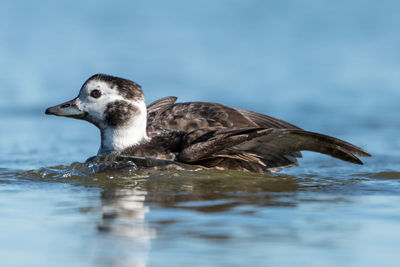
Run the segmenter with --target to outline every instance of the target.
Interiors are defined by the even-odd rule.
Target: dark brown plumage
[[[265,115],[240,109],[231,108],[220,104],[204,102],[176,103],[177,97],[167,97],[156,101],[148,106],[147,132],[149,136],[154,137],[151,141],[136,147],[125,150],[122,154],[157,158],[171,160],[177,160],[181,162],[225,169],[230,169],[263,173],[297,165],[297,157],[301,157],[300,151],[307,150],[326,154],[356,164],[363,164],[356,156],[370,156],[369,153],[351,144],[332,137],[316,133],[304,131],[298,127],[284,121]]]
[[[105,112],[105,122],[111,126],[122,126],[131,119],[132,115],[133,117],[138,112],[136,107],[129,103],[125,101],[118,100],[108,104],[104,112]]]

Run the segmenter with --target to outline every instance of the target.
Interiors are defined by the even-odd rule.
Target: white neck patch
[[[114,127],[108,125],[104,127],[100,127],[101,135],[101,146],[98,152],[98,155],[116,151],[120,152],[129,147],[137,145],[144,141],[148,141],[149,139],[146,132],[147,116],[146,106],[144,102],[140,103],[136,103],[135,106],[138,107],[139,112],[127,122],[127,123],[120,127]]]

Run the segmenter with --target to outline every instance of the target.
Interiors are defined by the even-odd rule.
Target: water
[[[0,10],[0,93],[0,241],[0,266],[9,266],[336,266],[398,266],[400,241],[400,137],[400,110],[399,47],[400,5],[395,1],[372,2],[356,1],[291,1],[283,3],[276,1],[225,1],[192,2],[172,1],[120,2],[78,1],[43,1],[39,4],[26,1],[3,1]],[[167,95],[177,95],[181,101],[193,100],[214,101],[273,115],[305,128],[342,138],[366,149],[374,156],[364,159],[365,166],[356,166],[314,153],[305,153],[300,166],[272,175],[262,175],[210,170],[140,169],[131,168],[97,174],[83,162],[98,151],[99,131],[85,122],[43,115],[45,108],[73,98],[86,78],[97,71],[133,79],[143,86],[148,102]]]

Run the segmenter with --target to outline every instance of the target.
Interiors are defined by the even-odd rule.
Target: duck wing
[[[201,129],[211,129],[236,128],[257,127],[283,129],[300,129],[299,127],[279,119],[273,117],[258,113],[241,109],[231,108],[218,103],[206,102],[198,102],[176,103],[177,98],[170,96],[161,99],[154,102],[147,107],[148,110],[147,129],[148,136],[153,137],[171,130],[176,131],[190,132],[197,131]],[[302,156],[300,152],[293,152],[290,156],[294,158]]]
[[[153,103],[148,106],[148,121],[149,127],[159,128],[189,132],[204,128],[226,128],[257,127],[287,129],[301,129],[284,121],[262,114],[245,110],[232,108],[226,106],[218,103],[206,102],[197,102],[175,103],[176,97],[168,97],[159,100]]]
[[[362,164],[361,160],[356,156],[370,156],[370,154],[360,148],[342,140],[322,134],[295,129],[281,129],[253,127],[253,128],[228,129],[216,130],[199,134],[195,132],[189,133],[185,138],[184,148],[178,153],[177,158],[179,161],[203,165],[207,167],[219,167],[260,172],[264,172],[292,166],[297,164],[296,153],[303,150],[313,151],[328,155],[346,161],[357,164]]]
[[[287,122],[270,116],[255,112],[236,108],[235,110],[242,114],[242,115],[256,124],[260,127],[270,128],[285,129],[302,129],[300,128]]]

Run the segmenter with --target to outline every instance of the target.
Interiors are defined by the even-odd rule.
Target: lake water
[[[2,74],[0,78],[0,194],[0,266],[336,266],[399,266],[400,232],[400,66],[399,3],[395,1],[366,2],[362,1],[229,1],[177,1],[129,1],[43,1],[39,4],[28,1],[3,1],[0,10],[0,58]],[[264,175],[210,170],[190,171],[139,169],[95,173],[82,162],[97,152],[99,141],[98,130],[85,122],[43,115],[45,108],[73,98],[86,78],[97,72],[109,73],[134,80],[142,85],[148,102],[169,95],[177,95],[181,101],[213,101],[261,112],[284,119],[305,129],[332,135],[351,142],[369,151],[374,157],[363,159],[364,166],[353,165],[322,155],[305,152],[299,166],[271,175]]]

